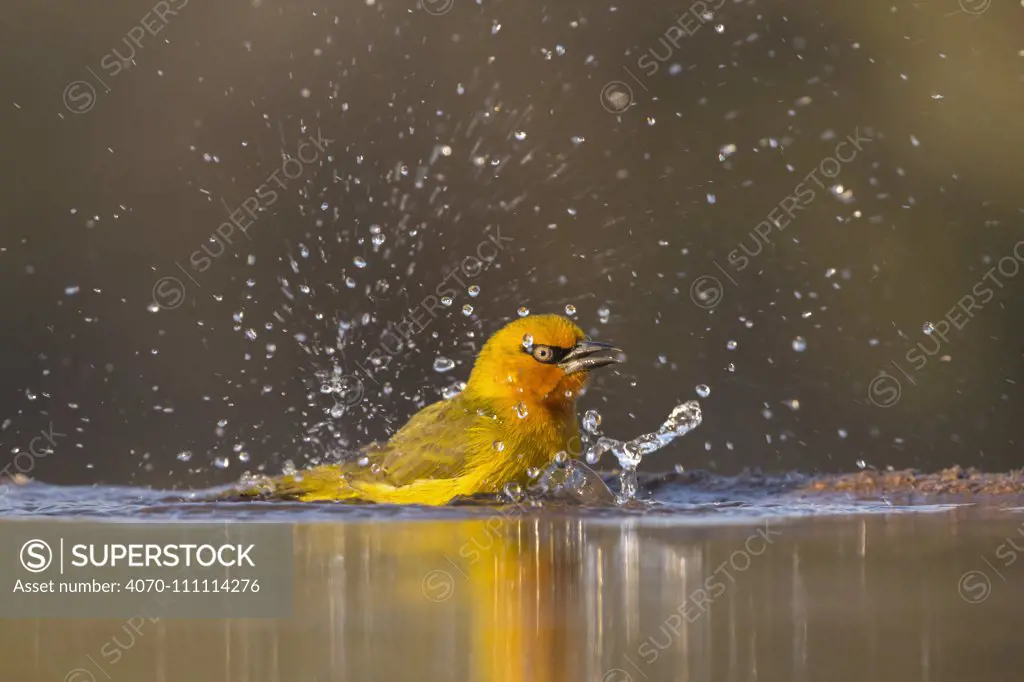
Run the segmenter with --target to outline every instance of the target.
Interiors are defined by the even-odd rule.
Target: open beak
[[[626,359],[623,351],[609,344],[589,341],[580,341],[563,358],[557,365],[567,374],[578,372],[622,362]]]

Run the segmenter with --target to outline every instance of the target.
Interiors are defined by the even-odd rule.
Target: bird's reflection
[[[980,599],[977,583],[1000,544],[1016,532],[1018,522],[954,521],[939,514],[908,514],[782,524],[750,520],[741,525],[660,523],[649,517],[605,522],[584,515],[491,508],[472,518],[300,525],[293,528],[293,616],[275,620],[163,620],[135,640],[108,673],[115,679],[269,682],[470,680],[484,682],[585,680],[595,682],[832,679],[847,682],[892,678],[915,682],[969,679],[985,682],[1004,679],[1024,617],[1016,606],[1024,599],[1024,576],[1002,565],[989,586],[994,599]],[[70,670],[89,667],[110,635],[121,631],[123,621],[36,621],[32,627],[0,627],[13,650],[29,653],[7,661],[4,679],[63,679]],[[969,590],[957,589],[960,575],[974,576]],[[991,653],[967,661],[964,650]]]

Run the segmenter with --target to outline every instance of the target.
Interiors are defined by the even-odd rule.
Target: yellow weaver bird
[[[384,444],[372,444],[360,450],[360,461],[320,466],[268,481],[254,489],[235,491],[233,497],[311,501],[355,501],[402,504],[443,505],[457,497],[500,492],[509,482],[525,482],[527,469],[545,467],[560,450],[578,455],[580,439],[575,407],[577,398],[587,382],[590,370],[623,361],[622,351],[608,344],[586,341],[580,328],[567,319],[556,315],[539,315],[516,319],[494,334],[481,349],[465,389],[455,397],[424,407]]]

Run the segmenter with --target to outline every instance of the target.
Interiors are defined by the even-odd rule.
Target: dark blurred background
[[[625,439],[656,428],[674,406],[709,385],[701,428],[644,462],[644,467],[837,471],[865,466],[934,469],[958,463],[996,471],[1021,464],[1021,293],[1022,230],[1024,10],[1018,2],[663,2],[626,3],[465,0],[334,2],[123,0],[102,5],[16,0],[4,10],[1,121],[6,199],[0,206],[0,296],[3,306],[0,468],[52,427],[53,453],[36,446],[29,475],[45,481],[199,487],[323,456],[327,450],[382,438],[467,373],[482,340],[525,307],[535,313],[574,309],[583,330],[628,350],[629,364],[600,376],[580,406],[601,410],[606,434]],[[386,367],[374,368],[356,401],[347,378],[409,310],[454,284],[458,294]],[[497,233],[509,241],[488,268],[457,283],[449,275]],[[781,230],[764,222],[807,181],[814,192]],[[849,135],[867,139],[854,154],[836,146]],[[439,356],[456,361],[453,371],[435,372]],[[233,212],[240,228],[215,234]]]

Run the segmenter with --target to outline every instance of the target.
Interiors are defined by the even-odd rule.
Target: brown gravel
[[[974,468],[965,469],[956,466],[935,473],[927,474],[916,470],[886,471],[867,470],[856,473],[814,477],[803,487],[803,491],[832,492],[847,492],[866,495],[912,493],[934,496],[957,495],[979,495],[983,496],[1016,495],[1024,493],[1024,470],[1016,470],[1005,473],[986,473]]]

